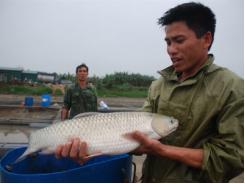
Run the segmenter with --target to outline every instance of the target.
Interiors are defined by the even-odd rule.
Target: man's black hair
[[[83,63],[83,64],[80,65],[76,67],[76,73],[77,73],[79,69],[83,67],[86,68],[87,72],[89,72],[89,69],[87,65]]]
[[[190,29],[194,31],[197,37],[198,38],[202,37],[204,34],[210,31],[212,36],[212,41],[209,48],[210,50],[213,40],[214,40],[214,36],[216,23],[216,19],[214,14],[210,8],[203,5],[204,4],[194,2],[191,2],[182,4],[170,9],[166,12],[165,13],[163,17],[159,18],[158,23],[163,26],[168,25],[174,22],[180,21],[184,21]]]

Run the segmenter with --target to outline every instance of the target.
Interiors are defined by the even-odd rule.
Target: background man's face
[[[79,68],[76,74],[77,77],[79,81],[86,81],[88,77],[88,72],[86,68],[84,67],[80,67],[82,68]]]

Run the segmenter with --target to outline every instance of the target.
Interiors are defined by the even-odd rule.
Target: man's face
[[[193,31],[189,28],[188,27],[185,22],[181,21],[180,21],[167,25],[165,28],[166,35],[165,40],[167,44],[167,51],[172,61],[172,65],[174,68],[176,72],[191,74],[193,74],[207,58],[208,48],[209,44],[210,46],[211,37],[210,33],[206,33],[205,35],[200,38],[197,38],[194,31]]]
[[[86,68],[84,67],[80,67],[82,68],[79,68],[76,74],[77,77],[79,81],[86,81],[88,77],[88,72]]]

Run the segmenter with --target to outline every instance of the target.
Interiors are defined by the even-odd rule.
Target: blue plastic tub
[[[51,103],[51,96],[47,94],[45,94],[41,96],[41,106],[44,107],[48,107]]]
[[[25,100],[24,105],[28,107],[34,106],[33,105],[33,97],[29,96],[28,96],[24,98],[26,99]]]
[[[102,183],[114,182],[112,183],[121,182],[131,182],[132,161],[132,157],[127,154],[124,154],[112,156],[104,156],[96,157],[90,160],[82,166],[70,159],[66,158],[61,159],[57,159],[52,155],[38,155],[34,157],[29,157],[22,161],[13,165],[10,171],[5,166],[14,162],[24,151],[26,147],[22,148],[18,148],[8,152],[2,159],[0,163],[1,173],[1,182],[22,183],[32,183],[36,182],[43,183],[53,183],[57,182],[59,183],[64,182],[68,183],[77,182],[97,183],[104,182]]]

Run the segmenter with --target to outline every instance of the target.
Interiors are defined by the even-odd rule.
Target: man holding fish
[[[148,154],[143,169],[143,182],[226,182],[243,171],[243,138],[244,134],[243,123],[244,119],[243,102],[243,79],[242,79],[227,69],[214,64],[214,56],[208,53],[212,45],[214,38],[216,19],[211,9],[199,3],[192,2],[179,5],[167,11],[159,20],[159,24],[164,26],[167,51],[172,62],[171,66],[159,72],[161,76],[158,80],[154,81],[150,87],[148,96],[143,108],[146,111],[171,116],[179,120],[179,125],[176,131],[165,137],[159,140],[151,139],[141,132],[137,131],[127,135],[129,139],[137,140],[141,145],[133,153]],[[56,147],[56,157],[72,157],[82,163],[88,159],[87,148],[87,144],[81,140],[76,138],[69,143]]]

